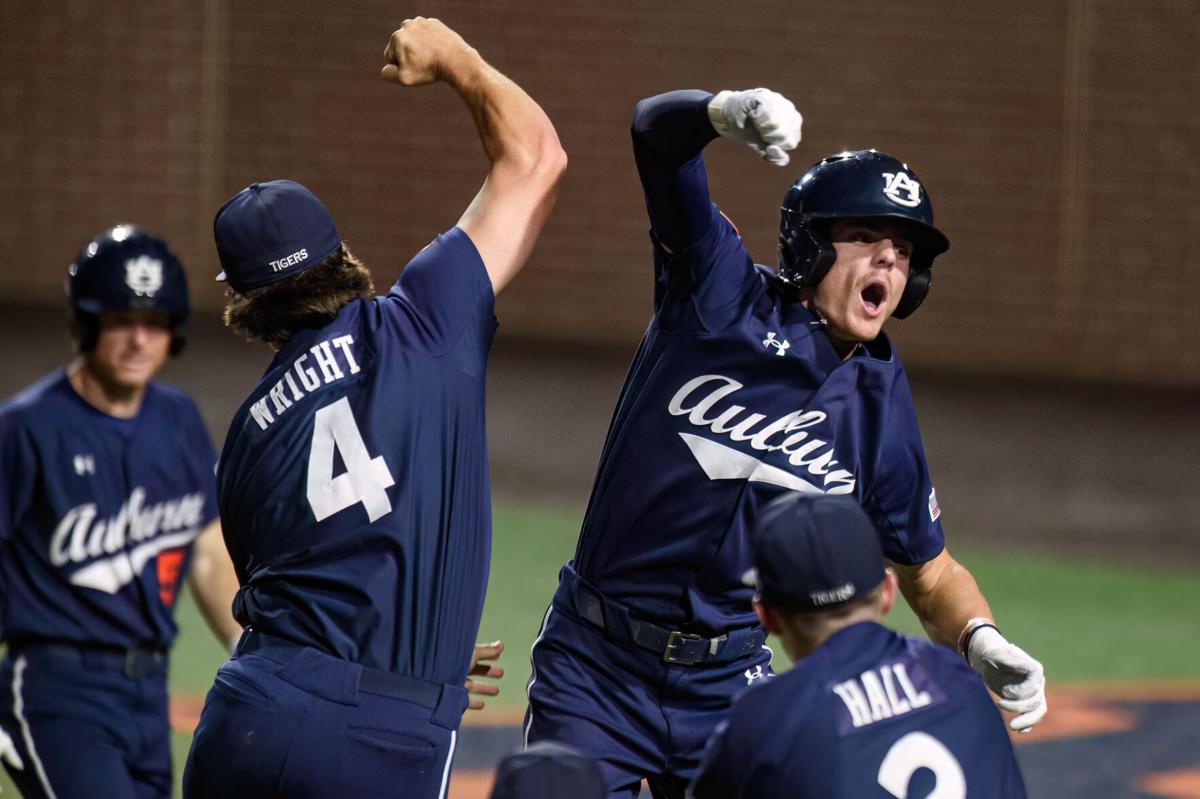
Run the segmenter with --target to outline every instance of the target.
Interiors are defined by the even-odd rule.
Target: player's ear
[[[881,615],[884,616],[891,612],[895,602],[898,589],[898,578],[896,573],[891,567],[885,569],[884,580],[880,588],[880,607]]]
[[[777,612],[765,606],[759,597],[755,596],[752,601],[752,605],[756,615],[765,631],[772,634],[779,634],[781,629]]]

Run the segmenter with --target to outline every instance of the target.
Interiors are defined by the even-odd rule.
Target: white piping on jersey
[[[200,532],[198,527],[175,534],[162,536],[154,540],[141,545],[128,552],[121,552],[109,558],[92,563],[72,574],[69,579],[72,584],[113,594],[137,578],[148,561],[165,550],[185,546],[191,543]]]
[[[532,726],[533,716],[533,706],[531,698],[531,693],[533,686],[537,679],[537,672],[534,660],[534,651],[544,637],[553,608],[552,604],[547,609],[537,636],[531,647],[530,661],[531,667],[531,676],[526,688],[527,704],[527,717],[523,731],[523,741],[522,748],[527,749],[529,745],[529,734]]]
[[[452,761],[456,745],[457,731],[451,731],[450,745],[449,750],[444,767],[442,781],[438,795],[438,799],[444,799],[448,786],[448,780]]]
[[[21,692],[23,687],[23,676],[27,663],[25,656],[19,656],[15,662],[12,687],[13,699],[13,712],[18,721],[21,728],[24,741],[39,780],[44,791],[49,799],[56,799],[56,795],[49,781],[42,763],[37,753],[29,725],[24,715],[24,700]]]

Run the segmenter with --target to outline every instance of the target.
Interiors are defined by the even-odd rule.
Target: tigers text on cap
[[[214,237],[223,271],[216,280],[227,281],[235,291],[242,292],[270,284],[296,274],[319,263],[339,249],[341,241],[329,212],[313,193],[300,184],[289,180],[272,180],[247,186],[224,203],[214,218]]]
[[[751,535],[754,568],[746,575],[767,606],[795,612],[816,612],[840,607],[866,595],[885,579],[885,562],[876,530],[856,500],[846,495],[809,495],[790,493],[773,501],[760,513]]]

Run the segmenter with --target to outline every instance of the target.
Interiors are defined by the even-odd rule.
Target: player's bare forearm
[[[189,583],[198,607],[208,626],[224,646],[229,646],[241,633],[241,627],[232,614],[233,600],[239,586],[235,571],[226,549],[219,522],[213,522],[198,536],[193,546]]]
[[[968,621],[974,618],[992,618],[991,609],[970,572],[953,558],[944,548],[939,555],[926,563],[913,565],[891,564],[897,573],[901,590],[910,606],[918,617],[931,640],[955,649],[959,634]]]
[[[479,53],[453,31],[435,19],[408,19],[391,37],[385,55],[384,78],[407,86],[440,81],[449,84],[464,100],[474,120],[484,151],[491,164],[484,184],[458,223],[475,245],[487,269],[494,290],[497,294],[526,262],[552,208],[567,160],[554,127],[543,110],[525,91],[486,62]]]

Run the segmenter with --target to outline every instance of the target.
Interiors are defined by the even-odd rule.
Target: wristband
[[[728,90],[723,90],[711,98],[706,105],[707,116],[714,130],[721,136],[729,136],[733,133],[723,113],[724,105],[735,92]]]
[[[965,659],[969,660],[968,655],[970,641],[976,632],[984,628],[990,627],[999,633],[1000,631],[992,621],[983,617],[978,617],[969,620],[964,627],[958,638],[957,648],[960,655]]]

